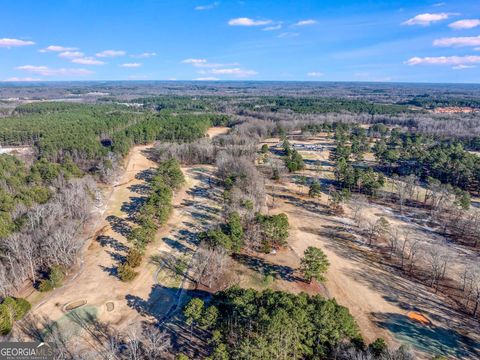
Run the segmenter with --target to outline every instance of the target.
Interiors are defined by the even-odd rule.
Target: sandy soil
[[[57,289],[52,293],[40,304],[33,311],[34,315],[45,316],[53,320],[60,318],[65,314],[62,310],[64,304],[82,299],[86,300],[88,305],[96,307],[99,319],[119,323],[125,318],[131,318],[135,316],[134,311],[126,306],[125,295],[131,293],[146,294],[153,283],[152,274],[155,268],[145,260],[139,269],[140,274],[133,283],[123,283],[115,276],[115,269],[120,258],[125,255],[129,241],[121,234],[120,225],[129,226],[124,222],[128,214],[121,208],[142,196],[135,192],[135,185],[142,185],[144,181],[137,178],[137,174],[156,166],[142,154],[149,146],[138,146],[133,148],[126,162],[125,172],[113,189],[106,202],[106,208],[94,234],[83,257],[81,272],[61,288]],[[113,302],[116,310],[108,313],[104,311],[106,302]],[[176,196],[179,201],[185,194],[185,190]]]
[[[390,304],[382,298],[382,294],[357,281],[352,275],[359,271],[371,272],[367,265],[353,257],[347,257],[345,253],[336,252],[330,236],[335,227],[344,225],[342,220],[333,217],[326,213],[326,206],[320,201],[315,201],[299,195],[297,186],[287,184],[287,186],[275,186],[275,192],[278,199],[270,213],[285,213],[289,216],[290,230],[289,243],[297,257],[301,257],[308,246],[315,246],[323,249],[327,255],[331,265],[326,276],[327,280],[325,284],[327,296],[336,298],[339,303],[349,308],[359,324],[363,335],[367,341],[372,341],[379,337],[383,337],[392,344],[396,344],[393,338],[387,331],[376,326],[371,315],[376,312],[393,312],[400,313],[401,310]],[[297,261],[293,261],[290,265],[294,267]]]
[[[396,346],[406,342],[418,350],[418,358],[426,357],[425,352],[433,353],[440,352],[459,358],[474,358],[472,345],[475,325],[461,314],[455,312],[441,296],[433,293],[431,289],[395,274],[390,268],[381,265],[372,250],[365,246],[364,242],[353,234],[354,226],[348,217],[335,217],[328,213],[326,193],[319,199],[313,200],[307,196],[307,187],[296,184],[295,178],[299,175],[318,178],[323,183],[332,177],[328,151],[332,148],[326,146],[323,152],[299,151],[306,160],[307,169],[298,174],[288,177],[281,183],[268,182],[269,194],[275,193],[275,198],[269,197],[270,213],[287,213],[291,227],[290,245],[299,258],[308,246],[316,246],[322,248],[327,255],[331,264],[327,274],[326,291],[328,296],[336,298],[339,303],[348,307],[360,326],[364,338],[368,341],[372,341],[379,337],[385,338],[390,345]],[[365,215],[374,218],[386,216],[393,226],[413,228],[416,235],[428,238],[428,230],[386,208],[371,206],[366,209]],[[429,327],[409,319],[407,313],[412,310],[420,312],[432,320],[433,326]],[[298,261],[293,257],[288,266],[295,267]],[[324,139],[325,145],[330,145],[330,139]],[[322,142],[317,137],[313,142]]]
[[[147,159],[145,152],[151,146],[137,146],[132,149],[126,160],[124,173],[106,196],[104,211],[97,211],[99,217],[93,227],[92,236],[87,242],[78,273],[68,280],[64,286],[55,290],[44,297],[35,292],[28,298],[34,302],[33,315],[45,319],[64,322],[65,316],[64,308],[65,304],[83,300],[87,301],[85,308],[99,320],[121,328],[140,319],[141,315],[150,312],[155,318],[169,311],[179,295],[178,288],[182,283],[182,279],[172,283],[172,276],[167,276],[168,283],[161,284],[161,265],[150,260],[154,255],[191,256],[195,248],[195,243],[191,237],[199,230],[209,225],[217,210],[213,207],[214,197],[219,195],[209,188],[212,168],[207,166],[186,167],[182,169],[186,178],[186,185],[174,194],[173,204],[174,210],[166,226],[162,227],[157,234],[156,241],[147,248],[142,265],[136,269],[139,273],[136,279],[128,283],[121,282],[116,275],[116,267],[126,254],[129,244],[125,236],[131,225],[128,219],[129,213],[134,210],[144,196],[145,182],[143,175],[150,169],[157,167],[155,163]],[[211,137],[227,132],[227,128],[214,129],[208,130]],[[41,302],[34,301],[42,297]]]
[[[212,127],[208,129],[207,134],[210,138],[212,138],[216,136],[226,134],[231,129],[228,127]]]

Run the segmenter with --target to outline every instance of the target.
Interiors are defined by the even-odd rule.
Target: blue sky
[[[2,0],[0,22],[0,80],[193,80],[197,79],[244,80],[388,81],[399,82],[467,82],[480,83],[480,1],[410,1],[244,0],[191,0],[57,0]]]

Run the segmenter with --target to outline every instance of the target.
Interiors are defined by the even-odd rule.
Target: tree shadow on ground
[[[212,216],[201,212],[192,211],[190,214],[195,221],[199,224],[203,226],[208,226],[213,218]]]
[[[479,325],[473,320],[451,308],[451,304],[440,296],[433,294],[431,290],[425,286],[418,284],[389,272],[370,271],[366,269],[353,270],[349,270],[348,275],[358,282],[365,284],[383,296],[385,300],[396,305],[405,311],[405,315],[409,311],[417,311],[426,315],[433,323],[433,328],[425,328],[421,325],[414,323],[417,329],[411,325],[409,319],[399,314],[388,314],[384,316],[380,314],[375,314],[378,325],[388,329],[401,338],[409,336],[411,344],[421,349],[429,347],[441,346],[446,354],[458,356],[460,351],[464,351],[470,356],[476,353],[476,357],[480,356],[480,344],[471,337],[462,334],[478,334]],[[462,354],[459,358],[466,358]]]
[[[135,184],[128,187],[128,190],[141,195],[148,195],[151,190],[151,188],[148,184],[144,183],[145,184]]]
[[[471,340],[463,336],[454,330],[443,327],[432,325],[424,325],[409,319],[408,316],[394,313],[374,313],[373,316],[377,325],[392,332],[397,339],[427,353],[447,356],[461,359],[468,358],[477,358],[480,356],[478,344],[473,344]],[[476,345],[476,349],[471,346]]]
[[[120,280],[118,272],[118,267],[114,265],[110,266],[99,265],[100,268],[110,276],[114,277]]]
[[[177,305],[177,300],[183,288],[169,287],[165,287],[158,284],[154,284],[147,299],[143,299],[137,296],[130,294],[126,295],[127,305],[141,314],[145,316],[151,316],[161,323],[163,322],[181,307]],[[192,297],[199,297],[203,299],[210,298],[211,294],[207,292],[199,290],[183,290],[184,292],[183,296],[185,302]]]
[[[248,267],[253,270],[258,272],[264,275],[271,275],[275,277],[286,281],[293,282],[303,282],[303,279],[295,275],[295,270],[289,266],[283,265],[274,264],[267,261],[267,260],[250,255],[246,254],[235,254],[231,256],[234,260]]]
[[[311,200],[302,200],[297,196],[282,194],[276,194],[275,197],[284,200],[288,204],[298,207],[313,213],[326,216],[330,214],[326,206],[318,202]]]
[[[143,316],[148,317],[153,317],[157,322],[157,326],[167,331],[171,337],[172,345],[176,352],[181,352],[187,354],[191,359],[203,358],[208,355],[208,343],[209,333],[196,327],[190,332],[191,328],[185,324],[182,312],[183,307],[192,297],[198,297],[206,301],[211,297],[211,294],[205,291],[197,290],[189,290],[173,287],[165,287],[157,284],[153,286],[150,293],[146,299],[130,294],[126,295],[127,305]],[[178,299],[181,294],[181,301]]]
[[[181,243],[177,240],[167,237],[162,238],[162,239],[167,245],[176,250],[184,254],[191,253],[193,250]]]
[[[152,168],[151,168],[138,172],[135,176],[135,178],[138,180],[142,180],[147,182],[151,181],[154,177],[156,173],[156,169]]]
[[[111,258],[119,263],[124,263],[126,260],[126,256],[122,254],[118,253],[120,252],[107,251],[107,252],[111,257]]]
[[[109,223],[113,231],[125,237],[128,237],[131,232],[131,227],[126,220],[114,215],[109,215],[106,219]]]
[[[130,217],[128,218],[132,218],[135,213],[137,213],[147,200],[147,197],[142,196],[140,197],[130,197],[128,202],[123,202],[121,207],[121,211],[125,213]]]
[[[96,241],[99,242],[102,247],[104,247],[108,246],[117,251],[128,251],[128,247],[119,241],[109,236],[103,235],[99,235],[101,236],[97,236]]]
[[[89,346],[96,348],[101,348],[107,344],[115,337],[115,329],[107,323],[103,323],[98,320],[95,308],[89,307],[87,311],[86,307],[82,307],[69,312],[56,321],[52,321],[48,316],[41,317],[30,313],[23,321],[18,323],[20,330],[31,339],[42,342],[49,342],[53,348],[57,359],[77,359],[82,358],[76,347],[72,345],[71,341],[73,338],[75,344],[79,337],[83,338],[82,331],[86,332],[89,336]]]
[[[181,229],[178,233],[179,233],[179,240],[184,241],[189,244],[196,245],[198,245],[199,240],[198,237],[198,232],[193,232],[189,230],[185,229]]]
[[[329,162],[324,160],[318,159],[305,159],[303,160],[306,165],[313,166],[320,166],[324,167],[327,166],[331,166],[333,165]]]

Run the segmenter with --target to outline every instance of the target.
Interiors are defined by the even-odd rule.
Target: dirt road
[[[117,278],[116,269],[120,261],[125,257],[129,244],[126,236],[130,228],[129,213],[133,212],[145,195],[145,173],[157,165],[148,159],[145,153],[151,146],[135,146],[126,159],[124,172],[114,187],[107,192],[103,214],[95,224],[95,228],[82,256],[80,271],[62,287],[46,295],[40,302],[33,300],[39,297],[39,293],[29,296],[34,303],[32,315],[61,323],[69,323],[65,319],[68,312],[64,308],[69,304],[82,303],[84,309],[99,320],[104,321],[121,328],[140,319],[142,314],[134,300],[139,300],[156,303],[156,308],[169,309],[168,301],[173,301],[173,297],[168,294],[162,300],[154,293],[158,287],[158,264],[150,261],[151,256],[170,252],[178,256],[178,250],[175,246],[176,238],[182,237],[177,246],[182,246],[182,239],[187,238],[188,232],[192,232],[209,217],[201,212],[213,211],[207,206],[208,198],[204,196],[207,185],[206,181],[212,168],[182,168],[186,179],[186,185],[174,194],[173,203],[173,212],[167,224],[160,229],[156,236],[157,241],[147,248],[142,265],[135,270],[140,273],[134,281],[125,284]],[[211,137],[228,132],[228,128],[211,128],[208,133]]]

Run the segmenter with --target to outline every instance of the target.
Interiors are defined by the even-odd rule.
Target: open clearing
[[[125,283],[119,280],[116,274],[116,267],[124,257],[129,245],[126,236],[130,228],[129,216],[141,202],[147,186],[145,179],[151,169],[155,168],[156,164],[148,159],[146,153],[152,146],[134,146],[125,162],[125,170],[117,184],[110,189],[105,201],[105,208],[91,233],[95,234],[87,242],[78,272],[67,280],[65,285],[46,295],[32,310],[33,315],[42,320],[56,321],[63,326],[70,325],[75,328],[69,315],[75,311],[83,314],[82,309],[87,309],[86,314],[121,329],[138,320],[146,314],[160,319],[175,307],[181,294],[181,286],[188,286],[181,276],[175,276],[165,265],[165,258],[187,261],[194,251],[196,244],[194,236],[199,230],[208,227],[218,212],[219,196],[210,186],[213,168],[208,166],[182,167],[187,182],[185,186],[174,194],[172,214],[167,224],[160,229],[156,236],[156,241],[148,246],[143,263],[135,270],[140,274],[131,282]],[[228,129],[224,128],[216,129],[208,130],[211,137],[225,133]],[[30,295],[32,301],[41,297],[37,291]]]
[[[308,187],[298,183],[299,176],[318,178],[325,185],[333,179],[333,163],[329,160],[334,144],[327,134],[322,133],[306,141],[294,140],[292,144],[320,144],[322,151],[299,150],[305,160],[307,168],[278,182],[267,180],[267,204],[269,213],[287,213],[290,224],[289,246],[272,254],[244,253],[236,255],[224,282],[260,290],[268,288],[293,292],[304,292],[336,298],[339,303],[347,307],[355,318],[366,341],[370,342],[381,336],[393,347],[406,342],[416,349],[419,358],[424,358],[426,353],[442,353],[459,358],[474,357],[478,348],[478,325],[461,314],[454,311],[448,302],[429,288],[398,274],[389,267],[381,264],[378,258],[355,233],[353,222],[346,215],[337,217],[330,213],[326,193],[317,199],[308,198]],[[80,317],[93,317],[120,330],[142,319],[155,319],[163,323],[190,296],[196,292],[195,285],[188,280],[188,267],[197,245],[196,233],[221,222],[222,191],[215,186],[213,166],[199,165],[182,168],[186,179],[186,185],[174,194],[173,204],[174,210],[167,224],[157,234],[156,241],[148,247],[137,278],[129,283],[123,283],[116,277],[116,267],[123,258],[129,245],[126,236],[130,227],[129,214],[135,210],[145,192],[147,172],[156,166],[146,155],[151,146],[138,146],[133,149],[126,160],[125,172],[106,198],[105,209],[92,232],[94,235],[86,246],[79,272],[62,287],[49,294],[31,311],[40,318],[53,321],[68,333],[74,335],[80,331],[76,320]],[[326,284],[306,284],[297,273],[303,253],[309,245],[324,249],[330,262]],[[423,224],[384,206],[367,202],[364,211],[369,218],[385,217],[395,227],[408,228],[425,242],[436,240]],[[209,136],[213,137],[226,132],[226,128],[209,129]],[[464,250],[462,256],[471,259],[474,254]],[[265,142],[272,146],[278,143],[278,139],[270,139]],[[208,293],[219,289],[213,289],[205,289]],[[38,292],[30,298],[39,297]],[[455,266],[448,271],[457,271]]]
[[[292,140],[290,144],[322,144],[323,151],[307,151],[297,148],[304,158],[307,166],[305,170],[289,176],[281,182],[268,181],[269,198],[268,203],[271,213],[287,213],[291,227],[289,245],[299,258],[308,246],[315,246],[323,249],[330,262],[325,284],[327,296],[336,298],[339,303],[349,308],[359,325],[365,339],[370,342],[379,337],[385,338],[389,344],[397,346],[403,343],[408,343],[418,351],[417,356],[424,357],[426,353],[441,353],[460,358],[478,356],[478,324],[464,315],[453,310],[451,304],[443,297],[434,293],[432,289],[404,277],[381,263],[374,253],[354,234],[355,227],[347,215],[337,217],[328,212],[328,197],[325,193],[318,199],[308,198],[308,187],[297,183],[298,176],[315,177],[325,185],[333,178],[333,168],[329,158],[332,142],[324,133],[307,141]],[[383,216],[396,228],[409,228],[413,235],[425,242],[438,240],[420,223],[418,224],[386,207],[367,203],[364,210],[367,217],[374,219]],[[409,317],[408,313],[414,311],[432,322],[430,326]],[[460,250],[458,259],[472,258],[474,255],[470,251]],[[298,267],[298,260],[291,256],[287,266]],[[278,139],[265,140],[271,146],[278,143]],[[453,266],[447,271],[457,271],[458,266]]]

